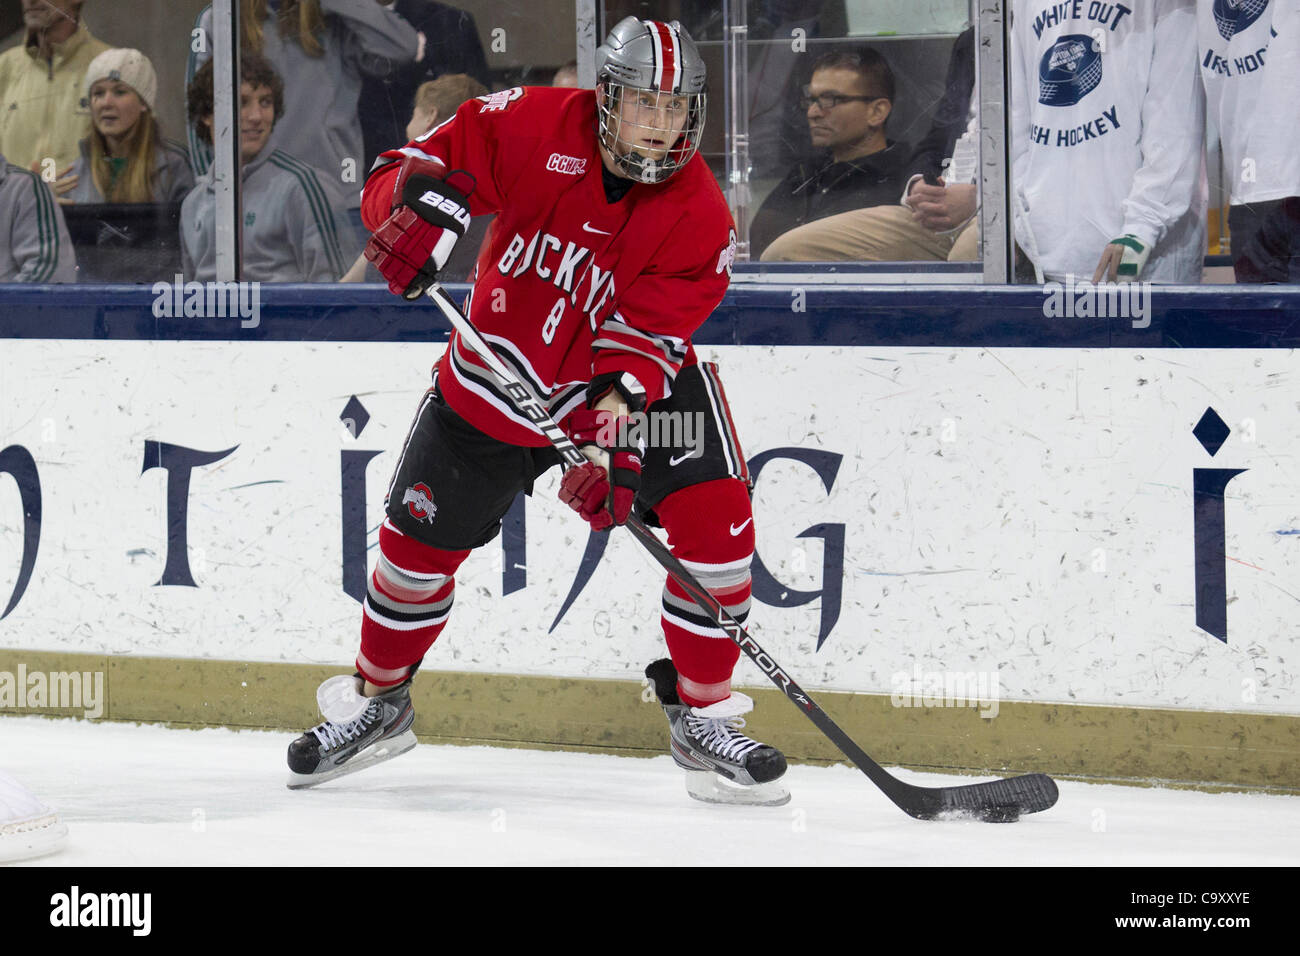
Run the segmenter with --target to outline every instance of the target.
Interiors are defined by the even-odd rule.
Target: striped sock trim
[[[710,619],[702,616],[697,619],[689,619],[677,613],[663,609],[662,614],[662,621],[665,626],[670,625],[688,633],[703,637],[728,641],[732,640],[726,631],[712,623]],[[743,617],[738,616],[737,621],[743,625]]]
[[[363,603],[363,613],[370,620],[380,626],[390,630],[406,632],[424,629],[444,624],[449,616],[451,603],[450,599],[442,609],[419,613],[401,613],[375,607],[368,596]]]
[[[380,668],[359,652],[356,659],[356,665],[357,669],[367,681],[378,686],[389,686],[397,684],[403,681],[410,675],[410,665],[392,669]]]
[[[367,590],[367,597],[378,612],[394,615],[418,615],[433,611],[445,611],[450,608],[454,595],[454,580],[448,576],[436,587],[413,591],[393,586],[393,582],[382,579],[377,568]]]
[[[702,707],[725,699],[731,695],[731,684],[730,679],[717,683],[708,684],[692,681],[679,674],[678,679],[678,687],[679,697],[688,702],[692,706]]]
[[[662,596],[662,602],[664,609],[680,616],[697,618],[702,621],[708,620],[694,600],[674,594],[665,587]],[[714,594],[728,614],[739,621],[743,621],[751,609],[752,599],[749,593],[745,593],[740,600],[730,603],[720,595]]]

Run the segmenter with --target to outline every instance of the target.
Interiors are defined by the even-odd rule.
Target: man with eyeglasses
[[[907,183],[895,203],[853,210],[821,219],[780,235],[763,253],[764,261],[967,261],[979,259],[977,164],[979,126],[974,92],[975,78],[974,27],[969,27],[955,39],[949,59],[944,95],[935,109],[929,132],[918,142],[909,161]]]
[[[895,202],[906,181],[908,145],[888,139],[884,133],[894,98],[894,77],[885,59],[873,49],[827,53],[814,63],[810,81],[804,89],[801,105],[806,111],[812,147],[819,152],[811,159],[798,162],[766,198],[750,226],[751,257],[755,259],[780,235],[803,224],[847,211]]]

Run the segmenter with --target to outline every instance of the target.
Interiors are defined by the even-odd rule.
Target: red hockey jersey
[[[403,148],[384,152],[380,158],[393,161],[371,173],[361,199],[364,222],[373,231],[389,216],[398,161],[407,153],[426,155],[477,179],[470,201],[473,215],[497,214],[479,255],[467,315],[492,347],[560,421],[584,400],[586,384],[594,375],[628,371],[644,386],[650,403],[668,394],[679,368],[696,360],[689,339],[720,302],[729,283],[735,239],[732,218],[712,174],[699,154],[665,183],[634,185],[618,202],[608,202],[603,188],[594,92],[555,88],[515,88],[467,101],[452,118]],[[438,382],[450,406],[482,431],[502,441],[528,446],[546,446],[546,437],[513,408],[481,361],[455,336],[437,367]]]

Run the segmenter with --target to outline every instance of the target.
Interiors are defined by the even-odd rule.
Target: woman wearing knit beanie
[[[83,80],[83,93],[90,109],[91,131],[80,143],[81,153],[70,173],[54,184],[61,203],[178,203],[194,185],[185,149],[178,144],[162,138],[152,107],[157,91],[157,78],[150,60],[138,50],[121,48],[106,50],[91,61]]]

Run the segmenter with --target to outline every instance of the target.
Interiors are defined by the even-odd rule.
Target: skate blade
[[[291,789],[305,789],[353,773],[363,770],[401,755],[414,748],[418,742],[413,730],[409,729],[394,737],[385,739],[360,752],[345,764],[328,771],[311,774],[300,774],[290,771],[286,786]]]
[[[0,824],[0,864],[30,859],[56,852],[62,848],[68,834],[68,828],[54,812],[46,816],[9,824]]]
[[[685,772],[687,793],[693,798],[706,803],[729,805],[766,806],[782,806],[790,802],[791,794],[779,780],[762,784],[740,785],[725,779],[711,771],[689,771]]]

